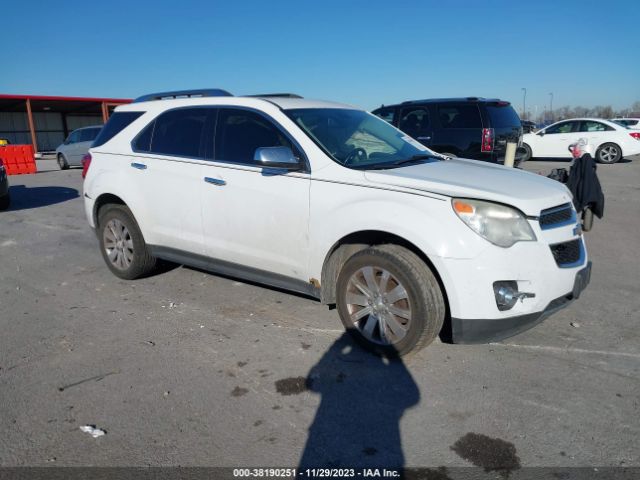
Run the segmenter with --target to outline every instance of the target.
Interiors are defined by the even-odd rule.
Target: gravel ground
[[[120,281],[107,270],[98,251],[97,241],[83,217],[80,170],[56,171],[54,161],[42,160],[39,174],[10,177],[14,206],[0,216],[0,466],[288,466],[357,462],[386,466],[448,467],[475,465],[508,471],[527,466],[639,466],[640,318],[640,256],[640,160],[598,167],[606,198],[606,214],[587,235],[587,246],[594,265],[591,284],[578,301],[530,331],[496,344],[461,346],[437,342],[404,362],[386,362],[358,350],[344,337],[337,313],[309,299],[184,267],[167,268],[164,273],[136,282]],[[546,172],[567,162],[528,162],[526,169]],[[78,428],[89,423],[107,432],[95,439]]]

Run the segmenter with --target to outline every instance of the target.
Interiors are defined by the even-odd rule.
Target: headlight
[[[535,241],[536,237],[529,224],[521,212],[514,208],[499,204],[485,201],[466,199],[453,199],[452,204],[454,211],[463,222],[478,234],[490,242],[501,247],[507,248],[519,241]]]

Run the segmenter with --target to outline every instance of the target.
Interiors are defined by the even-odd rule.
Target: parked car
[[[337,309],[345,328],[363,345],[384,355],[404,354],[429,344],[447,323],[454,342],[482,342],[507,337],[529,328],[578,297],[590,279],[590,264],[569,192],[563,184],[532,173],[477,161],[442,157],[374,115],[347,105],[288,96],[235,97],[221,90],[193,92],[189,99],[188,92],[154,94],[117,108],[94,143],[87,160],[83,195],[88,222],[96,231],[102,255],[109,269],[120,278],[133,279],[150,274],[160,258],[313,296]]]
[[[522,120],[521,122],[523,129],[523,133],[530,133],[535,131],[537,127],[535,122],[526,120]]]
[[[631,129],[636,130],[640,130],[640,118],[613,118],[615,119],[611,119],[611,121],[628,128]]]
[[[407,101],[400,104],[383,106],[371,112],[387,121],[432,150],[451,156],[482,160],[497,163],[504,163],[504,157],[507,141],[519,144],[522,134],[522,125],[519,117],[509,102],[496,99],[489,99],[474,97],[464,98],[432,99]]]
[[[2,159],[0,157],[0,210],[6,210],[10,205],[10,198],[8,178],[4,164]]]
[[[90,147],[102,128],[102,126],[91,126],[81,128],[74,130],[60,146],[56,150],[56,156],[59,167],[63,170],[67,169],[71,166],[81,166],[82,157],[87,154]]]
[[[572,144],[576,142],[581,138],[586,138],[596,148],[596,160],[601,163],[615,163],[625,156],[640,154],[640,134],[618,124],[607,120],[592,118],[577,118],[557,122],[535,133],[530,133],[523,136],[522,148],[525,159],[538,157],[543,158],[571,158],[571,153],[568,148]]]

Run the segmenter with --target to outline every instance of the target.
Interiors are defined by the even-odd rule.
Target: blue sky
[[[480,1],[347,1],[275,1],[161,1],[23,1],[4,2],[2,10],[0,93],[133,97],[149,92],[191,88],[222,87],[236,94],[289,91],[308,97],[348,102],[367,109],[408,99],[455,96],[498,97],[512,101],[520,112],[524,86],[527,90],[527,109],[541,111],[549,102],[549,92],[554,92],[553,108],[568,105],[628,107],[640,98],[640,15],[637,0]]]

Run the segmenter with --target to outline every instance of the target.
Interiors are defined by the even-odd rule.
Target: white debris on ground
[[[97,438],[106,435],[106,431],[98,428],[95,427],[97,426],[88,425],[84,425],[79,427],[82,432],[90,434],[93,438]]]

